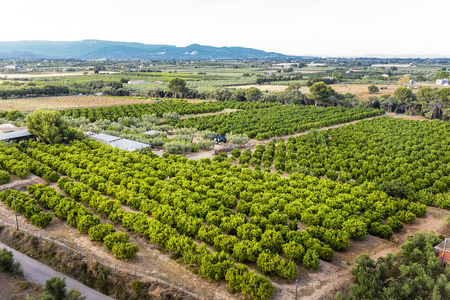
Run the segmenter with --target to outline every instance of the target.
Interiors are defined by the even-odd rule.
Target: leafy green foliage
[[[350,286],[350,291],[348,296],[352,299],[445,299],[450,297],[450,293],[447,287],[450,280],[450,271],[446,268],[440,267],[439,261],[434,252],[433,246],[441,242],[434,233],[419,232],[412,236],[408,236],[407,241],[402,247],[400,251],[394,254],[390,253],[387,256],[378,258],[376,262],[366,254],[362,254],[357,257],[353,268],[351,272],[356,282]],[[338,295],[338,299],[346,299],[345,295]]]
[[[316,270],[319,268],[319,256],[316,251],[312,250],[307,250],[306,253],[303,258],[303,265],[307,268],[309,268],[315,271]]]
[[[5,248],[1,249],[0,250],[0,271],[5,272],[11,273],[12,275],[20,277],[23,277],[23,271],[20,263],[18,262],[14,262],[14,256],[12,252],[13,251],[9,251]]]
[[[8,172],[1,170],[0,171],[0,184],[3,184],[9,182],[11,179],[11,177]]]

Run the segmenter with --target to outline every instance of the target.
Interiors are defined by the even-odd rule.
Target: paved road
[[[5,245],[0,242],[0,249],[6,248],[8,250],[13,252],[14,256],[14,260],[20,262],[24,271],[25,278],[28,280],[36,283],[45,286],[45,281],[53,276],[64,277],[66,278],[67,289],[74,288],[81,292],[82,296],[86,296],[86,300],[111,300],[112,298],[104,295],[97,291],[86,286],[81,283],[70,278],[33,259]]]

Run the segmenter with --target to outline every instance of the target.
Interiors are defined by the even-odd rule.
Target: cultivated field
[[[366,99],[372,96],[376,96],[378,97],[383,94],[387,94],[391,95],[394,93],[395,89],[399,87],[398,85],[376,85],[380,88],[380,92],[371,95],[368,91],[369,84],[333,84],[329,86],[331,86],[336,92],[345,94],[346,93],[350,93],[355,94],[357,99]],[[284,85],[244,85],[242,86],[233,86],[230,88],[239,88],[246,89],[252,87],[258,88],[263,91],[276,92],[282,92],[288,87]],[[304,94],[309,94],[309,87],[304,86],[300,89]],[[412,91],[417,92],[418,90],[417,88]]]
[[[48,109],[46,110],[55,109],[59,110],[62,109],[79,108],[98,107],[111,106],[128,104],[147,103],[152,103],[153,101],[146,99],[124,98],[99,96],[84,95],[80,96],[71,96],[49,97],[27,98],[4,100],[0,100],[0,110],[18,110],[24,112],[31,112],[40,109]]]

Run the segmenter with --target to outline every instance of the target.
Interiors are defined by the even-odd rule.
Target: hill
[[[223,59],[284,59],[290,57],[279,53],[269,52],[250,48],[236,47],[216,47],[193,44],[186,47],[178,47],[171,45],[157,45],[138,43],[95,40],[84,40],[80,41],[28,41],[0,42],[0,58],[59,58],[92,59],[132,60],[136,59],[149,60],[194,59],[198,60]]]

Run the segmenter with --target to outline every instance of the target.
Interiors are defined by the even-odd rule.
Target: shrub
[[[318,269],[320,261],[319,260],[319,256],[315,250],[308,250],[305,255],[303,259],[303,265],[307,268],[314,270],[314,271]]]
[[[108,224],[99,224],[97,225],[89,228],[88,233],[91,240],[96,241],[103,241],[104,238],[108,235],[115,232],[115,230],[112,225]]]
[[[130,236],[128,234],[119,232],[113,232],[115,233],[111,233],[104,237],[104,244],[107,249],[111,251],[115,244],[120,243],[127,243],[129,239]]]
[[[11,179],[11,178],[8,172],[1,170],[0,171],[0,184],[3,184],[10,181]]]
[[[30,220],[32,225],[40,227],[45,227],[52,221],[52,217],[51,214],[47,213],[45,213],[41,211],[41,212],[38,213],[33,215]]]
[[[120,242],[115,244],[112,248],[112,252],[114,253],[115,257],[122,259],[126,259],[135,258],[138,251],[139,251],[139,247],[137,245],[133,245],[129,243]]]
[[[234,144],[246,144],[250,140],[248,136],[245,134],[230,134],[226,136],[229,143]]]
[[[5,272],[11,273],[12,275],[20,277],[23,277],[23,271],[20,263],[18,262],[14,262],[13,254],[12,251],[9,251],[5,248],[1,249],[0,250],[0,271]]]
[[[67,295],[67,292],[65,278],[62,279],[56,276],[54,276],[47,280],[45,286],[45,290],[52,296],[53,296],[54,300],[62,300],[66,299]]]
[[[214,141],[210,140],[201,140],[197,142],[197,146],[198,145],[200,149],[210,149],[215,143]]]

